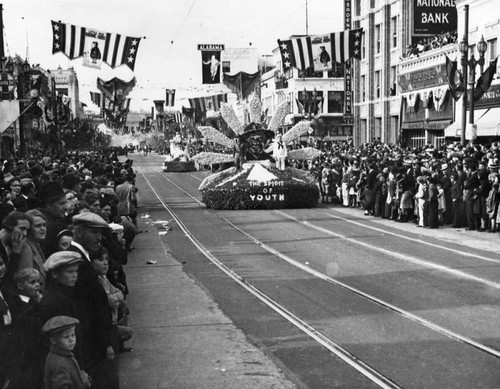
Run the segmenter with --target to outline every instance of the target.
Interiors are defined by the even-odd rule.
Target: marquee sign
[[[344,109],[343,118],[345,123],[352,123],[353,119],[352,104],[352,62],[350,59],[345,62],[344,71]],[[344,26],[346,30],[351,30],[352,20],[351,0],[344,0]]]
[[[457,12],[455,0],[413,0],[413,36],[426,36],[440,34],[447,32],[455,31],[457,28]]]
[[[402,93],[425,88],[429,88],[429,87],[447,84],[448,80],[445,63],[413,72],[399,75],[398,78],[398,84],[400,87]]]

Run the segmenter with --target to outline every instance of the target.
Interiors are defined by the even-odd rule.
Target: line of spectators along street
[[[322,156],[310,162],[298,161],[287,161],[292,166],[310,171],[317,178],[322,201],[340,204],[345,207],[361,207],[365,215],[390,219],[400,222],[413,222],[420,227],[437,228],[441,226],[464,227],[468,230],[495,232],[500,231],[500,215],[498,211],[500,200],[499,168],[500,162],[500,146],[498,142],[494,142],[489,145],[469,144],[464,147],[457,142],[444,145],[437,148],[430,145],[420,148],[404,148],[375,141],[357,148],[350,142],[324,142],[314,145],[323,151]],[[296,143],[289,148],[305,147],[305,144]]]
[[[435,35],[436,36],[423,38],[418,41],[418,43],[409,45],[408,46],[404,55],[404,57],[417,57],[424,52],[427,51],[445,46],[446,45],[457,42],[457,31],[447,32]]]
[[[120,164],[115,151],[102,151],[50,158],[4,161],[0,179],[0,387],[17,389],[86,388],[92,383],[92,388],[114,389],[119,387],[118,372],[118,353],[131,350],[124,343],[132,337],[132,331],[127,325],[128,308],[126,302],[128,291],[124,268],[135,236],[138,232],[136,224],[137,208],[135,177],[130,158]]]

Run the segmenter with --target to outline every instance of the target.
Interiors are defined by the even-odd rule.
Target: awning
[[[477,127],[477,136],[480,137],[500,136],[500,107],[499,107],[480,110],[475,110],[474,115],[474,123]],[[461,118],[459,120],[454,122],[445,129],[445,137],[461,137],[462,123]]]

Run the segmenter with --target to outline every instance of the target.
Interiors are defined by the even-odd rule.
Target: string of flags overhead
[[[135,66],[138,48],[141,38],[125,36],[120,34],[104,32],[91,28],[74,25],[51,20],[53,37],[52,54],[61,52],[72,60],[83,56],[83,66],[100,69],[103,61],[113,68],[122,65],[126,65],[133,71]]]
[[[352,58],[360,59],[361,51],[362,29],[355,29],[320,35],[295,37],[291,37],[286,40],[278,40],[278,43],[283,65],[285,71],[294,67],[303,71],[311,67],[316,71],[332,71],[334,63],[343,63]]]

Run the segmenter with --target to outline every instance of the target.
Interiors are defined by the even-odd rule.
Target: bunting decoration
[[[223,74],[223,82],[233,93],[237,94],[238,98],[242,99],[246,99],[254,90],[256,85],[258,85],[260,81],[260,72],[258,71],[252,74],[244,72],[240,72],[233,75]]]
[[[456,101],[460,98],[464,91],[464,84],[463,77],[460,71],[457,70],[457,61],[451,61],[447,55],[446,57],[446,70],[448,78],[448,82],[450,93],[454,100]]]
[[[481,98],[491,85],[492,80],[494,75],[496,74],[498,56],[495,60],[491,61],[489,66],[478,79],[474,91],[474,98],[473,96],[475,102],[481,99]]]
[[[80,57],[84,57],[83,65],[99,69],[102,62],[106,63],[113,68],[124,64],[133,71],[135,66],[138,48],[141,38],[125,36],[120,34],[103,32],[92,28],[78,26],[57,21],[51,21],[53,37],[52,50],[53,54],[61,52],[72,60]]]
[[[101,78],[97,78],[97,88],[110,100],[116,103],[120,103],[122,99],[126,97],[136,85],[136,81],[135,76],[128,82],[115,77],[107,81],[102,80]]]
[[[201,112],[212,111],[219,112],[222,104],[227,102],[227,94],[223,93],[225,94],[220,94],[209,96],[194,98],[190,98],[188,99],[192,108]]]
[[[166,89],[166,106],[169,107],[173,107],[175,104],[175,89]]]

